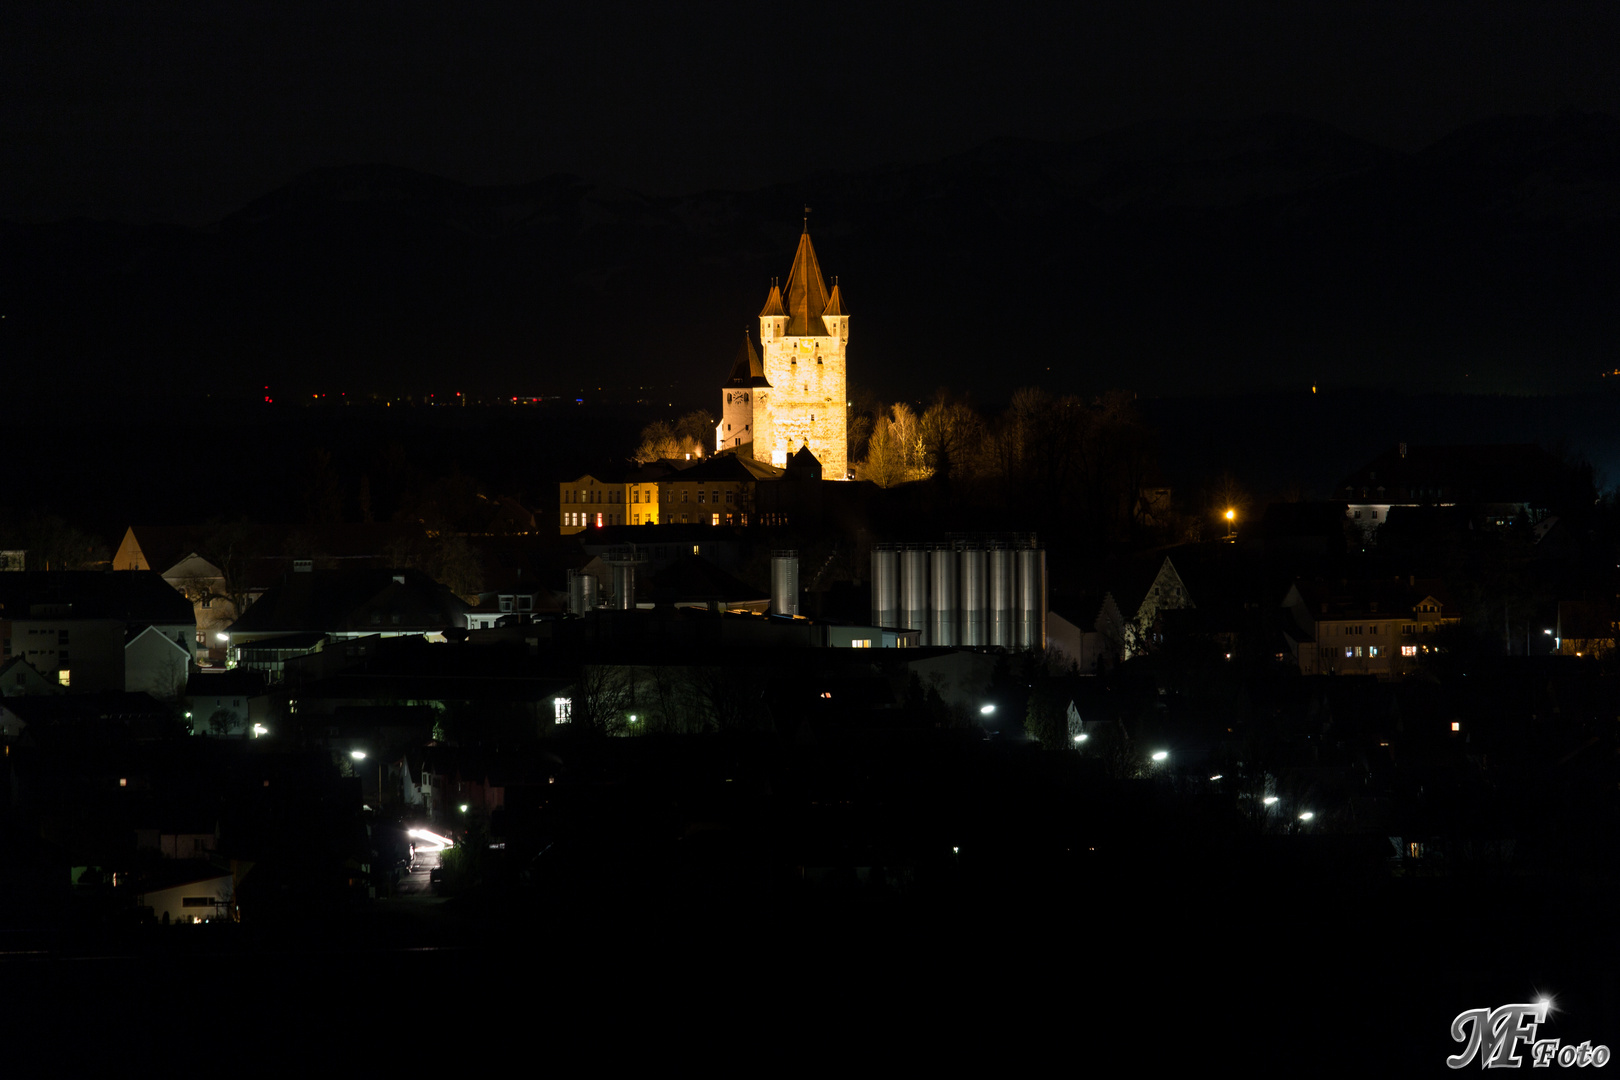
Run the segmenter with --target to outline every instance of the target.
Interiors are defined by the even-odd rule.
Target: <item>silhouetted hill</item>
[[[507,187],[476,187],[379,164],[319,170],[265,195],[206,230],[75,221],[44,225],[0,224],[0,330],[19,398],[70,390],[164,395],[347,392],[529,394],[655,386],[640,396],[708,405],[742,326],[752,326],[771,277],[785,274],[805,201],[824,268],[841,277],[853,313],[852,380],[886,398],[921,398],[947,383],[994,403],[1029,382],[1082,392],[1121,385],[1152,396],[1326,385],[1521,392],[1579,389],[1614,362],[1620,246],[1620,123],[1607,115],[1505,119],[1469,126],[1417,154],[1397,154],[1302,118],[1144,125],[1065,144],[1002,140],[933,164],[823,176],[811,185],[655,199],[564,175]]]

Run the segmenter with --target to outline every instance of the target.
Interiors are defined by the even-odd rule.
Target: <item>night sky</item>
[[[1283,3],[1144,0],[1098,3],[764,4],[312,3],[304,0],[196,6],[128,0],[44,3],[12,3],[0,52],[1,218],[40,222],[73,216],[203,224],[315,167],[379,161],[475,184],[527,182],[561,170],[660,196],[784,183],[815,172],[937,159],[1001,136],[1068,138],[1150,119],[1297,113],[1396,149],[1416,149],[1462,124],[1502,113],[1620,112],[1620,66],[1613,63],[1620,9],[1600,2]]]

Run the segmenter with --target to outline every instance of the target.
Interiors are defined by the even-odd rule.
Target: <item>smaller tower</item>
[[[760,325],[762,344],[781,340],[786,334],[788,318],[779,286],[773,283],[765,305],[760,314]]]
[[[744,337],[722,391],[722,416],[716,430],[716,450],[734,449],[754,441],[754,405],[758,391],[770,387],[764,375],[762,362],[746,330]]]

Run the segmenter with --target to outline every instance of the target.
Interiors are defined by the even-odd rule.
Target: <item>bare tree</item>
[[[632,727],[629,718],[636,701],[636,682],[632,670],[619,665],[588,664],[582,666],[574,700],[573,722],[586,732],[602,736],[627,735]]]
[[[879,415],[868,443],[867,458],[857,466],[857,475],[861,479],[873,481],[883,488],[914,480],[926,478],[928,474],[918,418],[908,405],[898,402],[884,415]]]

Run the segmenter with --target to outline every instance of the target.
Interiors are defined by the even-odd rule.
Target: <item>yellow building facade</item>
[[[602,527],[629,523],[629,502],[631,488],[652,487],[657,485],[639,485],[602,479],[586,473],[577,480],[559,483],[559,530],[562,535],[572,535],[593,527]]]

